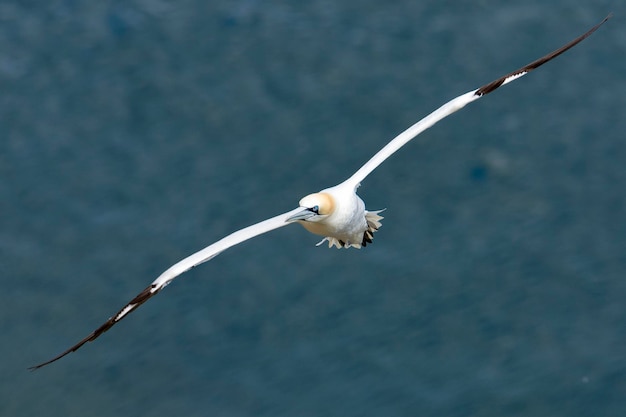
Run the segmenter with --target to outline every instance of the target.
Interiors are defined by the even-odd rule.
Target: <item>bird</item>
[[[414,124],[394,138],[346,180],[337,185],[303,197],[296,208],[234,232],[199,251],[181,260],[166,270],[147,287],[110,318],[86,337],[58,355],[42,363],[28,368],[32,370],[39,369],[56,361],[77,350],[87,343],[95,340],[144,303],[157,294],[177,277],[192,268],[209,261],[224,251],[243,242],[273,230],[292,224],[300,224],[309,232],[323,237],[318,246],[327,241],[329,248],[362,248],[373,242],[374,234],[381,226],[381,210],[367,211],[363,200],[356,194],[361,182],[383,162],[414,138],[438,122],[469,104],[491,93],[500,87],[518,79],[567,51],[591,35],[613,15],[609,15],[583,34],[555,50],[532,62],[493,81],[450,100]]]

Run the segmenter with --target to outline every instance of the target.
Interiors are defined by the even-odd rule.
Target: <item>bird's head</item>
[[[293,215],[287,219],[287,222],[301,221],[314,222],[318,222],[323,220],[333,213],[335,209],[335,200],[331,194],[323,192],[311,194],[306,196],[300,200],[299,205],[302,210]]]

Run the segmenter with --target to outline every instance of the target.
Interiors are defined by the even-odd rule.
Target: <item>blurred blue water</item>
[[[139,0],[126,2],[3,2],[0,6],[0,241],[2,360],[0,416],[216,415],[221,416],[617,416],[626,408],[626,281],[625,114],[626,106],[626,9],[621,2],[474,2],[380,2],[182,1]],[[591,38],[551,64],[449,118],[384,163],[359,190],[370,209],[388,208],[374,244],[361,251],[315,248],[318,239],[293,225],[251,241],[190,272],[96,342],[34,374],[24,371],[84,337],[174,262],[236,229],[295,207],[300,197],[343,180],[397,133],[451,97],[474,88],[541,55],[583,32],[613,10],[615,17]]]

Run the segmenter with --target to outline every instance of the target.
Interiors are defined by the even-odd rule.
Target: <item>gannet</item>
[[[441,120],[461,109],[468,104],[481,98],[502,86],[516,80],[565,52],[587,38],[611,17],[610,13],[606,18],[582,35],[550,53],[477,89],[468,92],[449,101],[395,137],[350,177],[340,184],[306,196],[300,200],[297,208],[239,230],[176,263],[164,272],[146,288],[103,324],[86,337],[68,349],[51,359],[28,369],[37,369],[56,361],[97,338],[160,291],[174,279],[188,270],[212,259],[222,252],[242,242],[275,229],[295,223],[301,224],[309,232],[325,237],[318,245],[327,241],[329,248],[334,246],[338,248],[364,247],[373,241],[374,234],[381,226],[381,210],[371,211],[366,210],[364,202],[356,193],[361,182],[384,161],[415,137]]]

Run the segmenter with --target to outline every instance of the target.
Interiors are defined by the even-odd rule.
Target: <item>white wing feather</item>
[[[164,287],[168,284],[175,278],[188,270],[213,258],[223,251],[252,238],[289,224],[286,221],[289,217],[302,210],[300,207],[293,210],[279,215],[239,230],[227,236],[199,251],[178,262],[162,273],[151,285],[160,289]]]
[[[411,140],[433,125],[450,115],[461,109],[468,104],[488,94],[502,86],[520,78],[533,70],[555,58],[579,43],[594,32],[612,16],[610,13],[607,17],[580,36],[561,47],[546,55],[477,89],[461,95],[449,101],[398,135],[379,151],[356,172],[343,183],[350,184],[356,188],[360,183],[366,177],[383,162]]]
[[[213,258],[225,250],[247,240],[275,229],[291,224],[286,221],[289,217],[302,210],[298,208],[260,222],[237,231],[225,237],[171,266],[146,288],[103,324],[89,335],[59,355],[45,362],[29,368],[32,370],[37,369],[56,361],[70,353],[76,351],[86,343],[93,341],[142,304],[155,295],[177,277],[188,270]]]
[[[383,162],[407,143],[421,133],[441,120],[459,110],[468,104],[480,98],[475,94],[475,90],[457,97],[443,105],[398,135],[379,151],[345,182],[356,187],[360,182]]]

